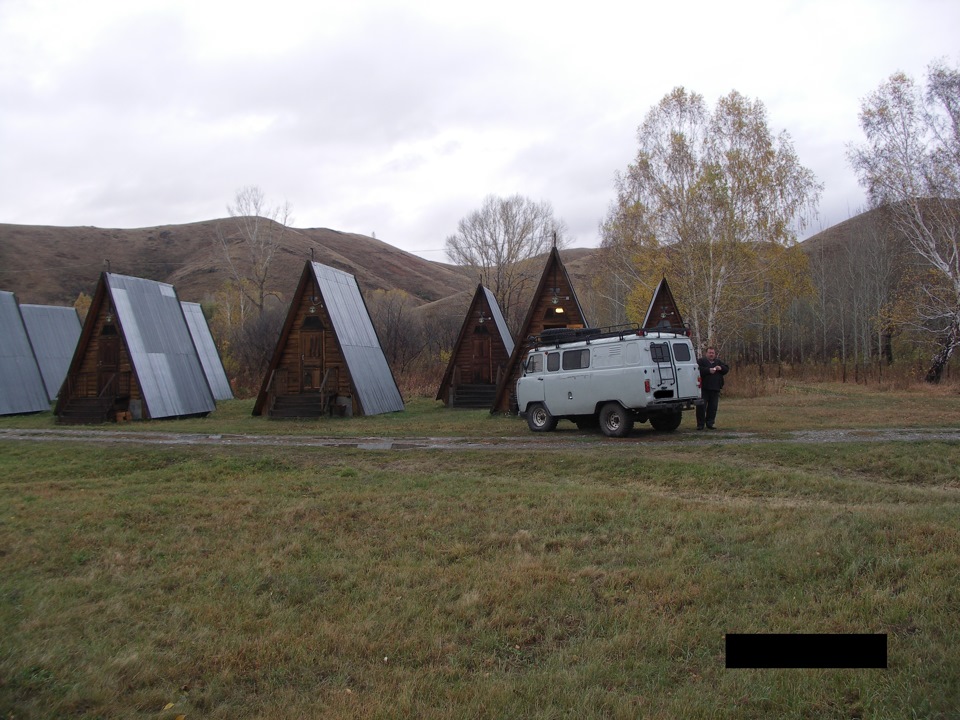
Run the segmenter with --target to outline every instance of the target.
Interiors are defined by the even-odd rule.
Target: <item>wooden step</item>
[[[66,402],[57,419],[58,424],[102,424],[110,421],[109,414],[112,407],[112,399],[108,400],[97,398],[74,398]]]
[[[454,398],[452,403],[453,407],[462,408],[489,408],[493,403],[496,392],[496,386],[491,384],[461,384],[455,388]]]
[[[322,396],[314,393],[310,394],[277,396],[269,413],[270,419],[297,418],[318,418],[328,414],[328,410]]]

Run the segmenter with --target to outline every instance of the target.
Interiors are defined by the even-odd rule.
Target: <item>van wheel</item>
[[[632,416],[617,402],[609,402],[602,407],[599,416],[600,424],[600,428],[604,435],[611,437],[623,437],[629,434],[633,428],[634,420]]]
[[[682,413],[673,413],[655,416],[650,418],[650,423],[655,430],[668,432],[676,430],[680,426],[682,418]]]
[[[549,412],[542,403],[534,403],[528,407],[526,415],[529,429],[535,432],[547,432],[552,431],[556,428],[558,420],[553,416]]]

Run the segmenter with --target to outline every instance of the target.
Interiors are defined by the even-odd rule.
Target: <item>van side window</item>
[[[577,349],[577,350],[564,351],[562,359],[562,366],[564,370],[571,370],[589,368],[590,364],[590,351],[587,349]]]
[[[559,370],[560,366],[560,352],[552,352],[547,354],[547,370],[552,372]]]
[[[667,343],[651,343],[650,348],[652,362],[663,363],[670,362],[669,348]]]
[[[539,373],[543,371],[543,354],[535,354],[530,356],[527,371],[529,373]]]
[[[689,362],[691,359],[690,347],[685,343],[674,343],[673,346],[674,357],[677,362]]]

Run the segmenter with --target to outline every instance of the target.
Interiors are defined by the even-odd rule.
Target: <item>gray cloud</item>
[[[421,9],[383,1],[347,11],[339,6],[260,6],[258,16],[199,16],[201,3],[135,7],[98,0],[87,14],[30,17],[28,4],[6,4],[0,15],[0,222],[135,227],[221,217],[238,186],[258,183],[273,201],[291,200],[297,225],[366,233],[434,259],[459,219],[477,207],[487,194],[521,194],[551,202],[581,246],[597,243],[597,226],[613,197],[613,175],[633,159],[636,127],[652,105],[677,84],[701,92],[710,104],[734,88],[766,102],[772,128],[790,132],[801,160],[825,183],[821,222],[836,223],[858,210],[864,198],[846,161],[845,144],[859,139],[856,117],[859,99],[898,68],[919,75],[929,60],[954,50],[960,8],[940,3],[807,3],[782,9],[759,3],[734,16],[726,6],[699,2],[680,11],[597,3],[571,14],[524,3],[488,4],[469,12],[443,3]]]

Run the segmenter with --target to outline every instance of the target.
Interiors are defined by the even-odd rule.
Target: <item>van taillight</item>
[[[649,379],[647,379],[644,384],[645,390],[646,394],[647,393],[651,392],[651,384]]]

